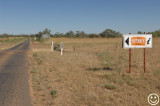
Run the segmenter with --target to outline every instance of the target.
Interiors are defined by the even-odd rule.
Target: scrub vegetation
[[[147,98],[150,93],[156,93],[160,95],[160,87],[159,83],[160,77],[160,57],[160,38],[153,38],[153,47],[150,49],[146,49],[146,71],[144,74],[143,67],[143,49],[132,49],[132,62],[131,73],[128,73],[129,60],[128,58],[129,50],[122,48],[122,38],[92,38],[80,39],[64,38],[51,38],[42,42],[38,42],[32,41],[31,45],[32,49],[32,54],[30,54],[30,71],[31,85],[33,92],[32,96],[33,100],[34,106],[46,106],[50,105],[57,106],[122,106],[126,105],[133,106],[148,106]],[[59,51],[51,51],[51,41],[53,41],[54,45],[63,42],[64,46],[64,51],[62,57]]]
[[[1,37],[0,40],[0,50],[4,50],[12,47],[19,43],[24,41],[24,40],[28,38],[24,37]]]

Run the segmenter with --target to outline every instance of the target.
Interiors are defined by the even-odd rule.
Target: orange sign
[[[145,46],[146,42],[146,37],[131,37],[131,45],[134,46]]]

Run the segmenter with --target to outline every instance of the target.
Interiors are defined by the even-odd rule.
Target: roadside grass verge
[[[22,37],[12,37],[10,38],[0,38],[0,50],[2,50],[10,48],[18,44],[19,43],[20,43],[27,39],[28,38]]]
[[[159,88],[160,90],[159,82],[160,78],[159,76],[160,62],[160,58],[159,60],[160,54],[159,43],[160,39],[154,39],[153,48],[151,49],[146,49],[146,58],[147,56],[146,65],[146,73],[143,72],[143,49],[132,49],[132,69],[131,73],[128,73],[128,50],[122,49],[121,44],[121,39],[77,39],[57,38],[53,38],[47,40],[43,42],[32,42],[32,52],[30,60],[32,68],[30,74],[32,77],[32,85],[34,92],[34,105],[37,106],[41,105],[46,106],[50,105],[57,106],[65,105],[72,106],[78,105],[91,106],[98,106],[96,105],[105,106],[129,105],[131,104],[135,105],[144,106],[149,105],[146,99],[151,92],[156,92],[154,93],[160,94]],[[54,44],[60,44],[60,42],[64,42],[64,52],[62,57],[59,51],[50,52],[50,43],[53,39]]]

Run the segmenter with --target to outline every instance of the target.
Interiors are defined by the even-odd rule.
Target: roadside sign
[[[123,48],[152,48],[152,34],[124,34],[123,37]]]
[[[63,43],[61,43],[61,49],[63,49]]]

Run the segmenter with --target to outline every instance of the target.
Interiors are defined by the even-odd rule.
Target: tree
[[[96,34],[88,34],[88,37],[91,38],[98,38],[98,35]]]
[[[46,29],[43,30],[43,32],[39,31],[41,32],[37,32],[39,33],[35,35],[37,39],[37,41],[40,41],[42,37],[43,34],[51,34],[51,30],[50,30],[46,28]]]
[[[86,37],[87,34],[83,31],[76,31],[76,37],[81,38]]]
[[[46,28],[43,32],[43,34],[50,34],[51,32],[52,31]]]
[[[142,34],[142,32],[140,31],[138,31],[137,34]]]
[[[38,32],[40,33],[36,34],[36,37],[39,42],[42,37],[43,32]]]
[[[120,37],[122,35],[120,33],[110,29],[108,29],[104,30],[101,34],[100,33],[101,37],[105,37],[110,38]]]
[[[64,35],[65,34],[61,33],[58,32],[54,34],[53,37],[64,37]]]
[[[75,36],[74,32],[72,31],[70,31],[66,33],[65,36],[66,37],[70,38],[74,38]]]
[[[10,35],[6,33],[5,33],[0,36],[2,37],[6,37],[7,39]]]
[[[152,32],[152,35],[155,37],[160,37],[160,30],[155,30],[157,31]]]

